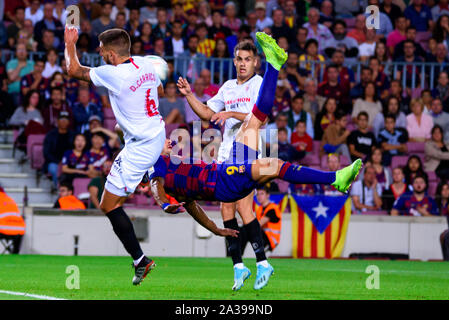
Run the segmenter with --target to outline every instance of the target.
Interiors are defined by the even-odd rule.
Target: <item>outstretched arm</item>
[[[161,177],[157,177],[152,179],[150,184],[151,186],[151,191],[156,202],[165,212],[170,213],[176,213],[183,212],[185,208],[181,207],[186,203],[182,202],[177,204],[170,204],[170,203],[166,195],[164,188],[164,179]]]
[[[67,65],[67,71],[69,76],[77,79],[86,81],[90,82],[91,81],[89,73],[91,68],[80,65],[76,51],[76,43],[78,39],[78,31],[76,28],[72,28],[66,27],[64,35],[65,43],[65,47],[66,47],[64,52]]]
[[[236,230],[224,228],[225,229],[218,228],[215,223],[211,220],[209,218],[205,213],[201,206],[194,201],[185,204],[186,211],[198,222],[198,223],[216,235],[225,237],[227,236],[238,237],[238,231]]]
[[[196,98],[191,90],[189,83],[186,79],[180,77],[177,82],[177,86],[181,94],[186,97],[187,101],[192,109],[202,120],[209,121],[215,112]]]

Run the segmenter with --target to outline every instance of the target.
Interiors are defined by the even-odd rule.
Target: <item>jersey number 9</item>
[[[154,99],[150,99],[151,88],[147,90],[146,95],[146,104],[147,114],[149,117],[153,117],[154,116],[159,115],[158,108],[157,110],[156,104]]]

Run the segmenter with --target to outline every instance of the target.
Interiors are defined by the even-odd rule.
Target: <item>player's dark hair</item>
[[[59,188],[60,187],[66,187],[69,191],[73,192],[74,190],[74,188],[71,182],[67,181],[64,181],[60,182]]]
[[[237,56],[237,51],[241,50],[244,51],[251,51],[255,57],[256,55],[257,57],[257,49],[255,45],[255,44],[250,41],[246,40],[240,42],[235,46],[234,51],[234,56]]]
[[[363,111],[362,111],[358,113],[357,118],[358,119],[363,116],[364,116],[368,119],[366,120],[369,120],[369,116],[367,112]]]
[[[113,29],[107,30],[101,33],[98,37],[99,41],[106,47],[112,48],[117,54],[124,57],[130,55],[131,40],[129,35],[126,31],[122,29],[115,28]]]

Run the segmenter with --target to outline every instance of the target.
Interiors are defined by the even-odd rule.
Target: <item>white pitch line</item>
[[[2,290],[0,290],[0,293],[8,294],[11,295],[29,297],[44,300],[68,300],[66,299],[60,298],[42,295],[31,294],[27,293],[10,291]]]

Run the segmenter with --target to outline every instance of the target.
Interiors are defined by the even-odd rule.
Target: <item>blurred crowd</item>
[[[170,72],[159,110],[167,125],[195,131],[192,122],[199,120],[177,90],[175,80],[182,75],[189,80],[198,99],[205,102],[218,92],[219,83],[236,76],[231,60],[234,46],[241,40],[254,40],[256,31],[263,31],[273,36],[288,53],[289,57],[279,76],[272,116],[266,129],[278,129],[276,138],[268,133],[265,139],[268,149],[284,160],[303,163],[317,168],[334,170],[357,158],[362,158],[366,165],[363,174],[351,191],[355,213],[383,209],[392,214],[447,215],[449,192],[449,87],[448,65],[449,25],[449,0],[383,0],[333,0],[262,0],[237,1],[215,0],[208,1],[186,0],[160,1],[156,0],[72,1],[7,0],[0,8],[0,44],[3,56],[12,57],[0,65],[1,88],[0,97],[0,126],[18,129],[17,147],[25,149],[29,134],[45,133],[43,171],[51,177],[55,189],[61,183],[67,185],[77,177],[90,177],[99,187],[110,167],[112,155],[120,148],[120,142],[110,122],[106,124],[105,115],[111,112],[106,90],[67,77],[63,51],[63,30],[67,17],[66,6],[73,4],[79,6],[81,17],[80,34],[77,46],[80,55],[98,53],[98,34],[115,26],[127,30],[132,38],[132,55],[156,55],[166,58]],[[332,189],[319,186],[293,185],[288,187],[289,192],[300,194],[333,193]],[[380,29],[367,29],[365,8],[369,5],[379,6]],[[423,152],[398,165],[395,159],[409,155],[410,142]],[[221,130],[216,124],[201,121],[201,133],[208,129]],[[264,71],[262,58],[258,68],[259,75]],[[432,63],[438,67],[432,68],[423,62]],[[207,140],[202,141],[203,148],[211,141]]]

